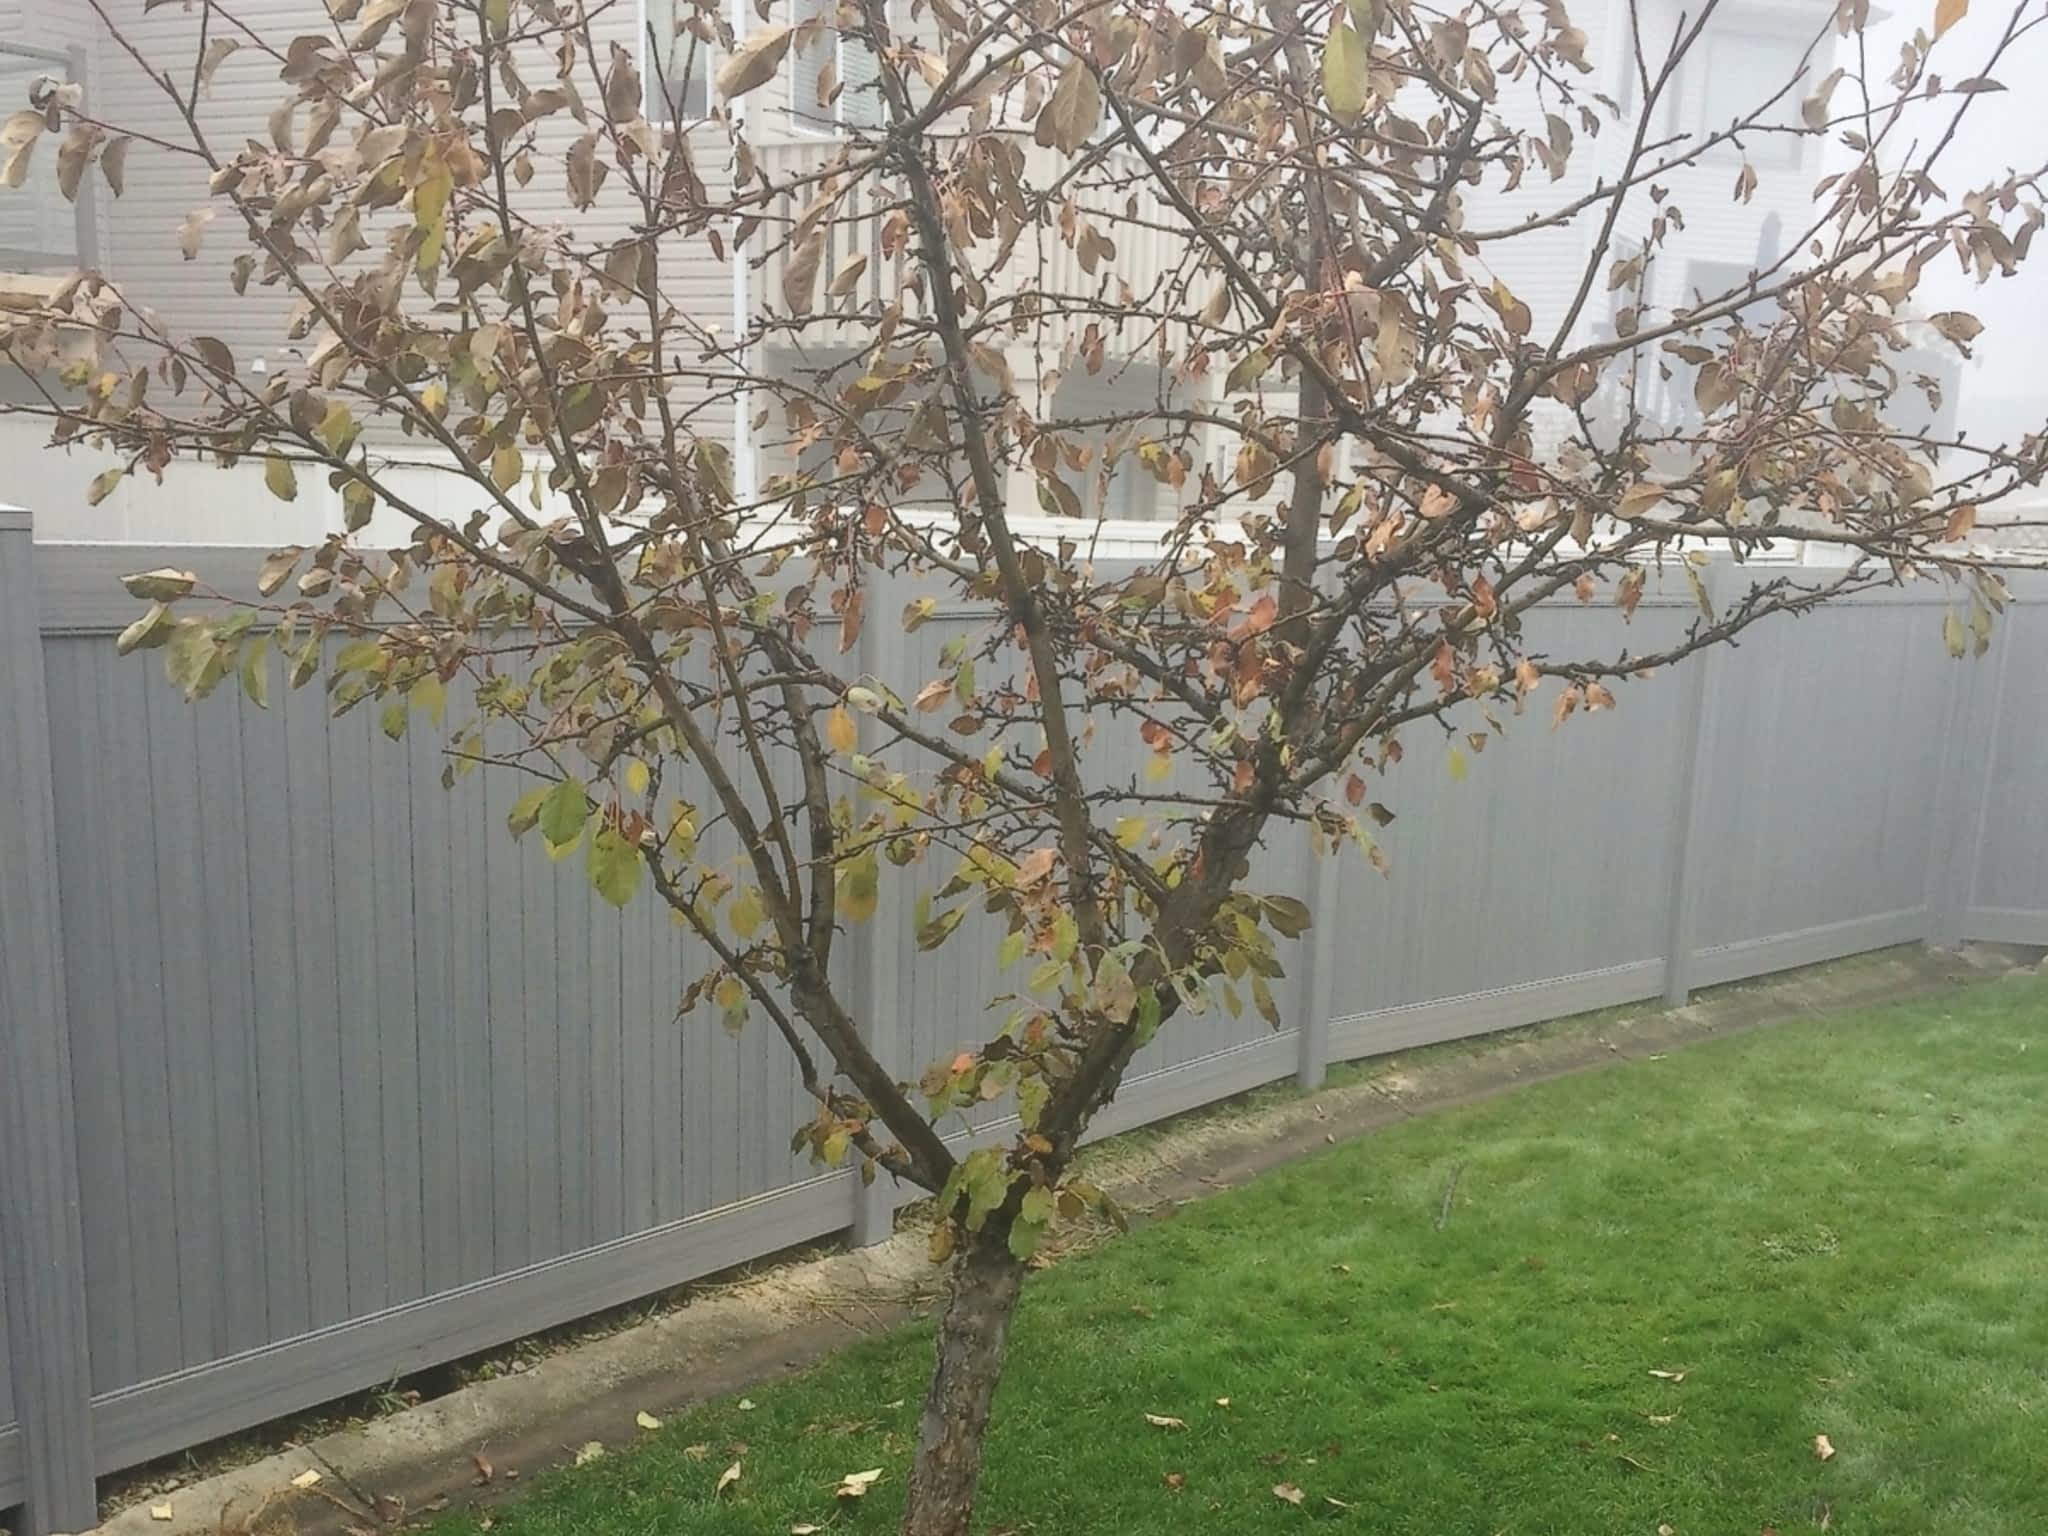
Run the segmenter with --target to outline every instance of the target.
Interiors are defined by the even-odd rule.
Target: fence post
[[[1723,646],[1713,645],[1696,653],[1685,662],[1689,674],[1677,788],[1677,833],[1667,931],[1664,1003],[1673,1008],[1687,1005],[1696,969],[1696,916],[1701,857],[1708,835],[1705,788],[1710,769]],[[1711,565],[1699,573],[1708,606],[1718,611],[1721,567]]]
[[[856,978],[856,996],[862,1000],[861,1016],[856,1021],[872,1053],[890,1072],[900,1072],[900,979],[895,959],[896,925],[882,915],[865,925],[866,935],[854,958],[861,974]],[[902,650],[901,631],[889,599],[890,583],[878,573],[868,581],[864,596],[864,617],[855,655],[862,675],[891,685]],[[893,1236],[898,1191],[893,1176],[878,1172],[872,1184],[863,1184],[856,1173],[850,1240],[854,1247],[874,1246]],[[875,722],[856,714],[863,735],[871,734]]]
[[[1336,928],[1343,848],[1339,844],[1316,856],[1310,835],[1306,852],[1315,867],[1314,890],[1310,900],[1312,922],[1302,946],[1306,968],[1305,1011],[1298,1028],[1297,1086],[1304,1091],[1314,1091],[1324,1084],[1329,1064],[1337,935]]]
[[[26,1483],[26,1536],[88,1529],[98,1523],[90,1429],[90,1379],[72,1094],[59,920],[57,858],[46,695],[28,512],[0,506],[0,808],[0,1029],[0,1278]]]

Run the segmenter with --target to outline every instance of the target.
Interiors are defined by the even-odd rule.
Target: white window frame
[[[785,112],[790,130],[805,137],[828,140],[843,136],[847,127],[845,112],[847,93],[845,62],[846,54],[846,37],[835,29],[833,35],[835,73],[839,83],[839,90],[830,107],[830,121],[826,122],[815,102],[806,103],[800,111],[798,92],[798,70],[801,60],[799,50],[792,46],[784,67],[784,81],[787,93]],[[885,4],[885,20],[892,15],[894,6]],[[836,1],[824,0],[828,8]]]
[[[714,79],[720,59],[720,51],[715,44],[700,43],[698,62],[702,72],[703,104],[701,112],[689,112],[687,91],[681,104],[683,109],[679,115],[672,115],[671,108],[677,104],[655,96],[660,77],[649,51],[654,39],[649,38],[653,24],[652,9],[658,4],[667,4],[671,28],[676,9],[688,0],[637,0],[637,41],[636,56],[643,84],[643,110],[651,121],[663,126],[698,123],[710,120],[717,103]],[[670,47],[678,34],[671,32]]]

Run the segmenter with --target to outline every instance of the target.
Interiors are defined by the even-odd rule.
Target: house
[[[779,240],[810,200],[806,181],[882,118],[873,58],[848,41],[789,54],[774,80],[738,103],[760,175],[787,192],[738,255],[702,238],[664,256],[664,290],[717,348],[762,321],[753,362],[790,380],[843,381],[865,329],[844,317],[895,292],[905,257],[884,230],[888,212],[871,186],[856,190],[828,222],[820,269],[827,277],[859,269],[841,294],[792,312],[788,242]],[[188,259],[179,227],[206,200],[203,162],[140,137],[130,146],[121,197],[90,175],[76,207],[61,199],[47,155],[23,192],[0,198],[1,291],[29,294],[72,265],[99,266],[179,333],[218,336],[246,373],[289,364],[288,293],[253,281],[238,295],[231,280],[232,231],[216,224]],[[1743,135],[1660,179],[1666,201],[1633,196],[1615,238],[1624,252],[1674,203],[1685,211],[1686,234],[1644,274],[1639,303],[1667,308],[1770,263],[1810,216],[1820,146],[1777,128],[1796,122],[1804,84],[1786,94]],[[41,424],[9,417],[0,422],[15,500],[34,506],[44,537],[267,543],[312,538],[340,516],[314,492],[285,507],[263,492],[259,473],[172,466],[173,496],[133,476],[96,508],[84,504],[94,456],[40,452]],[[143,68],[196,57],[204,10],[173,5],[123,11],[130,48],[119,47],[80,0],[0,0],[0,85],[18,97],[42,73],[83,81],[96,114],[174,144],[188,139],[174,105]],[[1216,380],[1179,378],[1159,335],[1053,312],[1011,342],[1003,358],[1028,410],[1069,421],[1130,414],[1133,400],[1168,406],[1221,399]],[[1667,90],[1656,131],[1674,137],[1712,130],[1750,114],[1760,81],[1790,81],[1813,37],[1816,17],[1784,0],[1731,0]],[[735,166],[715,99],[712,48],[676,23],[691,16],[690,0],[617,0],[591,19],[594,47],[627,49],[639,64],[652,119],[689,124],[696,173],[713,201],[731,194]],[[1140,190],[1133,203],[1099,197],[1079,214],[1097,237],[1015,253],[992,277],[1067,295],[1157,291],[1187,269],[1188,246],[1156,196]],[[820,449],[796,419],[732,389],[728,365],[714,357],[686,371],[677,388],[691,430],[729,445],[741,494],[793,471],[814,470]],[[214,35],[197,117],[211,144],[267,141],[279,92],[277,58],[225,27]],[[1493,273],[1530,307],[1539,334],[1572,310],[1603,203],[1514,240]],[[1194,476],[1177,488],[1110,453],[1114,429],[1102,430],[1089,464],[1061,472],[1068,491],[1050,509],[1121,527],[1170,520],[1194,493]],[[1640,92],[1629,18],[1638,15],[1651,68],[1685,11],[1679,0],[1585,0],[1588,71],[1577,84],[1632,113]],[[1466,230],[1498,229],[1591,192],[1621,164],[1623,134],[1578,117],[1579,149],[1554,178],[1532,165],[1520,190],[1474,194],[1462,211]],[[241,0],[234,13],[255,37],[281,38],[329,26],[322,0]],[[586,242],[626,238],[635,210],[616,176],[588,209],[574,209],[563,186],[558,214]],[[578,129],[560,113],[542,123],[541,186],[562,186],[560,162]],[[1591,338],[1616,325],[1618,307],[1602,281],[1579,312],[1575,333]],[[1011,472],[1013,507],[1041,509],[1040,477],[1026,466]],[[1684,403],[1686,380],[1645,380],[1659,412]],[[415,489],[429,507],[456,488],[427,466]],[[1504,83],[1503,110],[1521,123],[1530,85]],[[1201,444],[1203,462],[1219,466],[1235,448],[1220,431]],[[1828,69],[1826,37],[1804,64],[1809,83]],[[797,18],[830,15],[828,0],[795,0]],[[758,25],[752,5],[732,4],[740,28]],[[1755,184],[1739,201],[1731,192],[1752,170]]]

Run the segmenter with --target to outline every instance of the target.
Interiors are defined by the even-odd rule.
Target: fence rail
[[[280,697],[263,713],[229,692],[187,707],[143,660],[117,660],[110,637],[131,614],[117,572],[168,562],[235,580],[259,558],[251,550],[31,545],[27,515],[0,511],[0,880],[0,1504],[25,1503],[31,1533],[91,1525],[95,1476],[804,1241],[844,1231],[860,1242],[884,1234],[901,1194],[794,1162],[785,1138],[804,1101],[776,1040],[673,1021],[688,945],[648,901],[617,915],[502,833],[511,786],[488,771],[443,792],[432,742],[385,743],[364,712],[331,721],[317,692]],[[2032,767],[2048,748],[2043,614],[2018,604],[1984,663],[1952,663],[1943,652],[1938,587],[1845,602],[1626,690],[1619,710],[1554,731],[1532,714],[1454,776],[1420,737],[1389,775],[1391,881],[1286,840],[1260,854],[1264,886],[1313,899],[1317,922],[1275,989],[1287,1028],[1213,1011],[1161,1031],[1093,1132],[1112,1134],[1288,1076],[1314,1086],[1330,1062],[1526,1024],[1903,942],[1971,937],[2048,943],[2048,844]],[[1003,990],[988,943],[921,954],[888,906],[860,934],[847,976],[879,1054],[906,1075],[988,1033],[976,1000]],[[1612,609],[1542,608],[1529,617],[1531,647],[1560,651],[1675,632],[1691,596],[1648,597],[1628,633]],[[877,622],[862,633],[862,670],[920,677],[975,615],[946,609],[912,636]],[[1001,1133],[997,1117],[956,1129],[963,1138]]]

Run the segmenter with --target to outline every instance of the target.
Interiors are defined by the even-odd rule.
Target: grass
[[[2029,979],[1791,1026],[1547,1084],[1333,1149],[1034,1278],[993,1428],[981,1528],[1078,1536],[1328,1529],[1441,1536],[1841,1532],[1841,1536],[2039,1536],[2048,1519],[2048,1150],[2048,985]],[[804,1522],[851,1534],[893,1532],[930,1347],[927,1328],[878,1337],[805,1375],[687,1415],[588,1466],[560,1471],[489,1517],[495,1536],[781,1536]],[[885,1474],[867,1500],[834,1508],[833,1484],[872,1466]],[[471,1536],[481,1518],[448,1516],[434,1536]],[[713,1486],[735,1459],[743,1473],[722,1498]],[[1148,1426],[1146,1412],[1185,1420],[1185,1430]]]

